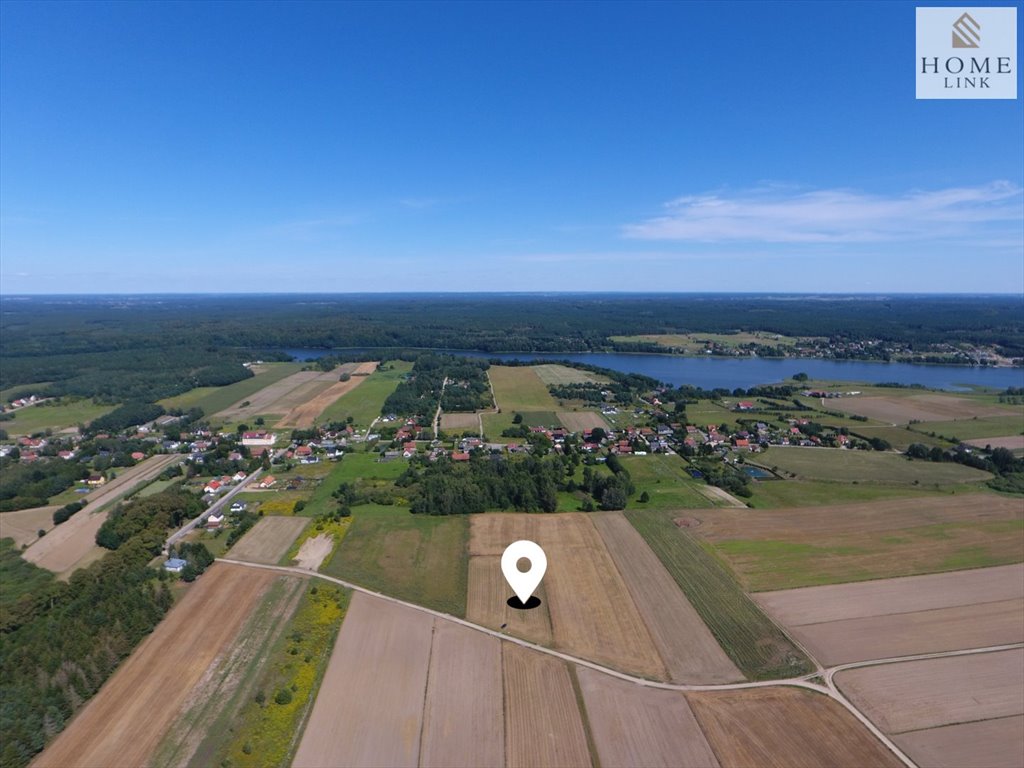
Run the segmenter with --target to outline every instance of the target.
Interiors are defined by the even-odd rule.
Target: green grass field
[[[623,466],[628,470],[636,488],[636,492],[629,502],[629,508],[658,510],[671,509],[706,508],[712,506],[711,502],[697,490],[698,483],[690,478],[685,471],[686,466],[681,458],[673,455],[652,454],[647,456],[627,456],[621,458]],[[638,502],[639,496],[645,491],[649,494],[650,500],[645,503]]]
[[[683,334],[650,334],[627,336],[611,336],[612,341],[625,342],[651,342],[666,347],[680,348],[689,353],[700,353],[706,348],[703,342],[710,341],[732,349],[742,344],[752,343],[775,347],[792,347],[798,339],[766,332],[738,332],[734,334],[699,333]],[[794,361],[797,365],[800,361]]]
[[[48,402],[18,410],[11,421],[0,422],[0,427],[12,435],[25,435],[49,429],[58,430],[80,424],[87,424],[93,420],[114,410],[115,405],[98,405],[89,399],[79,399],[77,400],[62,400],[55,403]]]
[[[531,367],[523,366],[491,366],[488,371],[498,405],[502,412],[521,411],[559,411],[557,402],[550,394],[547,387]]]
[[[897,577],[1017,563],[1024,559],[1024,519],[989,521],[966,520],[886,530],[836,532],[829,535],[789,539],[733,539],[714,542],[714,546],[731,564],[750,591],[765,591]]]
[[[609,381],[606,377],[587,371],[581,370],[558,364],[542,364],[531,366],[537,375],[545,385],[554,385],[591,382],[602,383]]]
[[[461,617],[465,615],[467,584],[469,520],[467,516],[436,517],[410,514],[407,508],[397,506],[361,505],[353,508],[353,521],[348,533],[332,559],[322,571],[327,574],[412,602]]]
[[[909,430],[903,427],[862,425],[850,425],[849,430],[851,435],[868,440],[876,437],[885,440],[898,450],[904,451],[913,443],[920,443],[931,447],[935,446],[947,448],[953,445],[947,441]]]
[[[665,566],[728,655],[746,676],[753,680],[791,677],[811,672],[812,666],[805,656],[744,592],[728,567],[709,549],[674,524],[672,512],[627,510],[626,516]]]
[[[821,506],[844,503],[849,503],[946,493],[950,490],[908,486],[843,483],[786,479],[751,483],[753,497],[742,500],[751,507],[764,509],[794,507]],[[980,487],[962,484],[955,487],[958,493],[981,491]],[[766,466],[772,466],[766,457],[759,457],[758,461],[764,458]]]
[[[924,461],[912,461],[895,453],[838,449],[785,447],[772,447],[765,453],[757,457],[758,463],[770,467],[777,467],[782,471],[796,474],[798,478],[843,483],[855,482],[876,484],[938,486],[987,480],[991,474],[952,462],[935,463]]]
[[[194,407],[202,408],[204,414],[208,417],[252,395],[256,392],[301,370],[307,364],[301,363],[267,363],[264,371],[250,378],[222,387],[207,387],[197,388],[173,397],[158,402],[166,408],[175,408],[188,409]]]
[[[966,419],[944,422],[922,422],[911,425],[912,433],[922,440],[927,439],[927,433],[933,433],[947,439],[968,440],[982,438],[1008,436],[1024,433],[1024,408],[1019,416],[1006,416],[995,418]],[[916,433],[926,433],[920,435]]]
[[[351,415],[354,425],[366,427],[376,418],[381,415],[381,409],[386,399],[396,388],[406,373],[412,369],[412,363],[401,361],[390,361],[383,364],[388,370],[377,370],[360,385],[337,400],[324,411],[317,419],[317,423],[322,424],[333,422],[343,422]]]

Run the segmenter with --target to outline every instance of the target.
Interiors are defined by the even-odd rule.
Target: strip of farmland
[[[262,517],[252,529],[245,534],[234,546],[231,551],[233,558],[260,563],[275,564],[286,554],[294,541],[310,522],[310,518],[281,516]]]
[[[683,693],[646,688],[579,666],[577,672],[588,719],[601,766],[636,766],[674,768],[716,768],[719,764]]]
[[[725,683],[742,680],[743,676],[721,648],[705,624],[660,562],[638,533],[620,513],[596,513],[591,518],[621,574],[639,611],[647,626],[673,681],[703,684]]]
[[[96,695],[33,764],[38,768],[91,768],[97,766],[139,766],[145,764],[188,696],[213,661],[233,640],[242,625],[276,575],[217,562],[206,572]]]
[[[452,622],[437,620],[435,624],[424,712],[420,764],[424,768],[502,768],[505,759],[501,641]]]
[[[95,542],[96,533],[108,517],[112,503],[124,498],[140,486],[156,479],[168,467],[182,460],[179,454],[153,456],[126,470],[99,490],[90,494],[88,498],[89,503],[85,508],[25,550],[23,557],[39,566],[63,575],[68,574],[81,564],[92,552],[99,549]]]
[[[348,380],[338,381],[293,407],[277,424],[277,428],[298,428],[303,429],[312,427],[321,414],[337,400],[362,384],[377,368],[378,362],[343,365],[328,374],[336,378],[343,374],[351,375]]]
[[[910,755],[920,766],[933,766],[937,768],[1020,768],[1021,758],[1024,753],[1024,716],[1009,717],[944,726],[911,732],[895,737],[896,743]]]
[[[294,768],[333,768],[340,766],[418,766],[424,700],[431,649],[433,620],[429,615],[360,593],[355,593],[336,643],[324,679],[293,762]]]

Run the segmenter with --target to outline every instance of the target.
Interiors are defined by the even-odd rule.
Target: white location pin
[[[546,571],[547,563],[546,555],[540,546],[529,540],[520,540],[511,544],[505,549],[501,559],[502,572],[518,598],[525,605],[527,601],[540,583]],[[524,558],[530,561],[530,569],[525,572],[521,572],[518,567],[518,561]]]

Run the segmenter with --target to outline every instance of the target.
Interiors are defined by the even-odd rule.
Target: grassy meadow
[[[381,410],[386,399],[396,388],[403,378],[412,369],[412,363],[401,361],[389,361],[381,365],[388,370],[378,370],[369,376],[363,383],[334,402],[317,419],[317,423],[344,422],[347,418],[352,417],[354,426],[368,427],[373,420],[381,415]]]
[[[0,423],[0,428],[4,429],[11,435],[28,435],[48,429],[59,430],[81,424],[87,424],[93,420],[114,410],[118,406],[96,404],[90,399],[78,399],[62,398],[56,401],[49,401],[13,411],[14,418]]]

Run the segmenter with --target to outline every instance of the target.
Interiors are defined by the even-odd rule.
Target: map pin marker
[[[547,563],[546,555],[541,547],[532,541],[520,540],[511,544],[505,549],[501,559],[501,565],[502,571],[507,581],[524,607],[534,591],[540,583],[546,571]],[[524,558],[530,561],[530,569],[525,572],[521,572],[518,567],[518,561]]]

